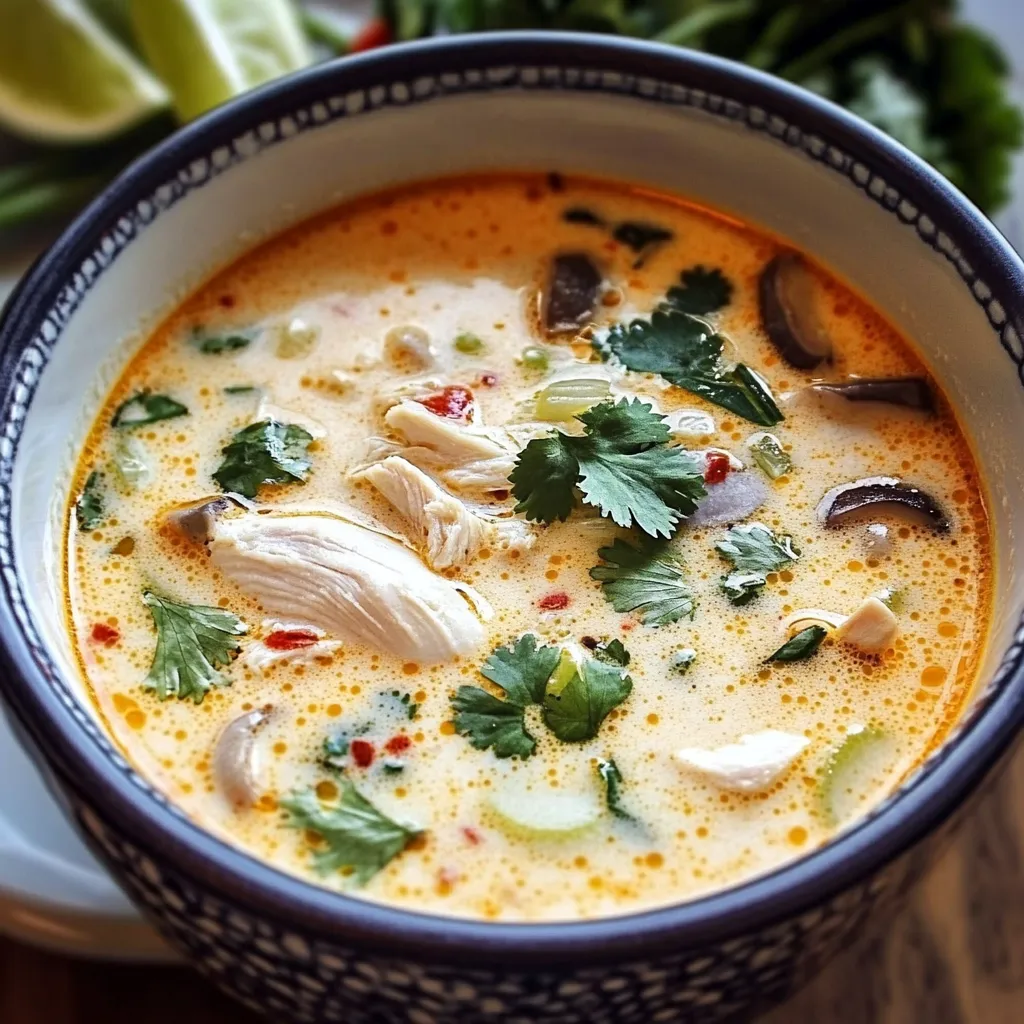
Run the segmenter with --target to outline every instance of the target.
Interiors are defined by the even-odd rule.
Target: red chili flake
[[[225,293],[218,297],[218,304],[224,308],[233,308],[236,304],[236,300],[235,296],[229,293]]]
[[[418,401],[432,412],[441,417],[453,419],[470,419],[474,398],[472,391],[465,387],[458,385],[451,385],[445,387],[441,392]]]
[[[375,752],[373,744],[367,740],[358,738],[351,740],[349,747],[349,752],[355,765],[361,768],[366,768],[370,766],[374,760]]]
[[[480,845],[483,840],[482,834],[475,828],[468,826],[463,826],[462,832],[467,841],[474,846]]]
[[[621,623],[621,629],[624,631],[630,631],[635,627],[636,623],[626,620]]]
[[[410,737],[405,734],[397,734],[388,740],[385,746],[385,750],[392,754],[398,754],[407,750],[412,744]]]
[[[350,52],[360,52],[388,45],[392,40],[391,30],[385,18],[372,18],[355,36],[350,42]]]
[[[706,466],[704,474],[705,483],[713,484],[722,482],[730,471],[730,461],[728,455],[716,452],[709,452],[706,456]]]
[[[538,607],[543,610],[561,610],[567,608],[570,600],[567,593],[563,592],[556,592],[547,595],[538,601]]]
[[[102,643],[108,646],[112,646],[117,643],[121,635],[118,630],[104,623],[97,622],[92,628],[91,639],[95,642]]]
[[[495,386],[498,382],[498,378],[496,374],[489,372],[485,372],[479,375],[479,383],[483,386],[490,388]]]
[[[287,651],[310,646],[316,643],[319,639],[318,635],[309,630],[298,629],[294,630],[281,630],[273,632],[264,640],[265,646],[273,650]]]

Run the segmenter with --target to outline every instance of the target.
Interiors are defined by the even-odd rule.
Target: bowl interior
[[[985,280],[963,253],[985,243],[985,229],[963,199],[930,180],[912,159],[887,150],[839,111],[812,110],[796,94],[780,91],[776,110],[764,104],[764,82],[756,89],[716,72],[717,91],[687,83],[686,69],[661,55],[664,75],[649,77],[606,68],[610,59],[564,43],[543,62],[514,62],[498,46],[462,47],[445,64],[437,46],[417,48],[409,60],[353,61],[350,74],[321,68],[290,89],[277,90],[213,117],[125,178],[49,257],[56,274],[21,321],[38,328],[18,362],[0,458],[11,461],[9,537],[14,570],[7,581],[24,601],[21,623],[38,634],[80,723],[101,743],[64,628],[60,550],[61,517],[76,448],[124,359],[156,321],[213,271],[266,237],[327,206],[401,182],[484,169],[558,170],[619,179],[690,198],[768,230],[812,254],[871,301],[914,342],[961,416],[987,480],[996,535],[995,614],[982,680],[990,682],[1012,641],[1024,603],[1024,552],[1016,537],[1024,512],[1024,448],[1015,441],[1024,423],[1021,343],[1014,326],[1022,298],[1006,291],[1014,266],[997,281]]]

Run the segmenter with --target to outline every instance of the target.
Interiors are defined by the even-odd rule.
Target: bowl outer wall
[[[1024,671],[1021,656],[982,712],[903,793],[820,851],[746,883],[681,905],[596,921],[534,924],[483,923],[396,909],[326,890],[267,866],[202,830],[136,786],[77,725],[50,687],[14,617],[7,569],[0,592],[0,664],[5,668],[1,691],[60,782],[95,803],[131,838],[230,899],[293,927],[392,955],[513,969],[539,965],[607,961],[679,951],[746,934],[810,908],[875,873],[944,822],[970,794],[1009,747],[1024,723]],[[1009,320],[1024,338],[1024,265],[991,223],[947,181],[892,139],[838,107],[803,90],[733,62],[656,44],[594,36],[524,32],[427,40],[320,65],[247,94],[183,128],[133,164],[84,211],[28,273],[9,300],[0,327],[0,374],[6,423],[16,362],[67,278],[126,209],[164,183],[170,169],[185,166],[255,124],[284,115],[331,94],[451,71],[508,65],[580,67],[672,81],[775,112],[865,163],[918,205],[956,225],[957,246],[1003,299]]]

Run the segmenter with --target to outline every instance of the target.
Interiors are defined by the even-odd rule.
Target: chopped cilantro
[[[395,775],[403,772],[406,766],[403,760],[395,758],[385,758],[382,762],[382,767],[384,772],[389,775]]]
[[[615,817],[635,825],[641,824],[635,816],[626,810],[623,804],[621,793],[621,788],[623,784],[623,777],[614,759],[599,759],[596,766],[597,772],[605,787],[606,803],[609,810]]]
[[[583,502],[594,506],[620,526],[636,526],[653,536],[670,536],[681,518],[695,511],[697,500],[705,494],[702,474],[695,461],[682,449],[668,446],[669,431],[662,415],[653,413],[650,406],[637,399],[599,403],[575,418],[585,426],[585,436],[571,436],[557,431],[545,437],[534,439],[521,451],[510,477],[517,502],[516,511],[524,513],[528,519],[544,521],[565,520],[575,506],[577,487]]]
[[[227,386],[223,388],[223,393],[231,395],[253,393],[259,390],[256,386],[250,385],[237,385],[235,386]]]
[[[770,479],[775,480],[792,470],[792,461],[790,455],[783,449],[779,439],[770,433],[761,432],[751,436],[747,441],[753,460],[758,466]]]
[[[631,323],[614,326],[602,340],[595,340],[595,346],[604,359],[614,357],[630,370],[658,374],[676,385],[755,423],[770,427],[784,418],[764,381],[743,363],[729,367],[721,361],[724,339],[707,323],[689,314],[672,309],[655,311],[649,319],[634,319]]]
[[[252,342],[255,333],[252,329],[228,331],[217,333],[208,332],[205,328],[199,327],[194,330],[191,337],[191,343],[201,352],[205,354],[219,354],[244,348]]]
[[[796,634],[766,659],[767,662],[792,662],[806,659],[815,653],[825,638],[827,631],[824,627],[817,625],[812,625]]]
[[[222,449],[224,460],[213,476],[224,491],[237,493],[251,499],[255,498],[261,485],[304,482],[312,463],[305,450],[313,439],[309,432],[297,425],[286,425],[269,420],[246,427],[234,435],[231,443]]]
[[[81,531],[92,531],[101,523],[105,515],[105,506],[103,490],[103,475],[99,472],[94,470],[89,475],[75,503],[75,512],[78,526]]]
[[[594,656],[601,660],[614,663],[622,667],[628,666],[632,657],[620,640],[615,639],[605,643],[596,643],[593,648]]]
[[[400,824],[383,813],[362,795],[351,782],[343,781],[340,800],[336,805],[328,805],[321,802],[314,789],[306,789],[280,801],[281,807],[289,813],[289,826],[314,832],[322,839],[324,847],[313,850],[313,864],[322,875],[343,869],[352,874],[359,885],[364,884],[406,848],[422,830]]]
[[[518,756],[524,759],[534,754],[536,742],[525,727],[525,707],[543,702],[546,684],[560,657],[560,648],[538,644],[535,636],[526,633],[511,647],[498,647],[480,668],[482,675],[504,691],[504,701],[478,686],[460,686],[452,701],[455,712],[454,722],[457,732],[468,737],[472,746],[478,749],[492,748],[498,758]]]
[[[590,209],[582,207],[572,207],[564,211],[562,218],[568,223],[601,227],[605,226],[605,222],[600,216]]]
[[[152,393],[148,390],[142,390],[123,402],[116,410],[111,421],[112,426],[125,428],[146,425],[165,420],[187,415],[189,411],[187,407],[166,395]]]
[[[567,671],[555,671],[547,685],[544,697],[543,721],[558,739],[564,742],[581,742],[594,738],[607,715],[628,697],[632,689],[632,681],[619,665],[606,663],[595,659],[588,659],[579,664],[574,663],[566,650],[561,656]]]
[[[730,303],[733,290],[732,282],[717,268],[708,269],[701,264],[680,272],[680,284],[670,288],[662,307],[663,311],[675,311],[700,316],[707,315],[718,311]]]
[[[350,739],[347,735],[340,734],[326,737],[322,743],[320,763],[332,771],[343,772],[347,766],[347,757],[349,750]]]
[[[732,563],[734,571],[722,579],[721,586],[731,602],[737,605],[745,604],[757,595],[766,583],[766,575],[783,568],[799,556],[799,551],[793,547],[791,537],[787,535],[779,537],[761,523],[734,526],[727,533],[725,539],[715,545],[720,554]]]
[[[634,270],[640,268],[653,248],[673,238],[673,232],[661,226],[645,222],[636,222],[626,221],[616,225],[611,233],[614,240],[624,245],[637,254],[637,258],[633,265]]]
[[[193,700],[198,705],[212,686],[226,685],[230,682],[218,669],[230,662],[231,655],[239,649],[238,637],[247,632],[247,627],[236,616],[222,608],[181,604],[147,591],[143,593],[143,601],[150,609],[157,631],[157,643],[150,671],[143,683],[143,688],[155,691],[160,700],[174,697]]]
[[[397,690],[393,690],[390,695],[397,699],[404,709],[409,719],[414,720],[417,716],[420,705],[412,701],[412,696],[407,692],[404,694]]]
[[[685,617],[693,618],[696,608],[694,597],[687,585],[679,561],[665,552],[665,544],[649,543],[634,546],[618,538],[611,546],[600,548],[598,554],[605,564],[590,568],[590,577],[601,582],[604,595],[617,612],[638,611],[644,625],[661,626]]]

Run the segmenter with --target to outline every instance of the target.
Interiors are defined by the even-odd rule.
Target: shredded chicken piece
[[[300,514],[280,511],[262,515],[250,513],[215,521],[209,550],[214,564],[244,591],[258,599],[268,612],[303,621],[345,639],[366,644],[406,660],[432,665],[476,650],[486,638],[480,622],[493,614],[486,601],[468,586],[445,579],[428,570],[414,553],[389,536],[327,513]]]
[[[418,402],[405,399],[389,409],[384,418],[386,426],[405,441],[406,445],[427,447],[452,464],[457,464],[512,456],[511,446],[493,430],[464,424],[436,415]]]
[[[784,773],[808,745],[810,741],[803,736],[770,729],[753,734],[744,735],[735,743],[712,749],[696,748],[683,748],[674,755],[677,761],[704,776],[720,788],[746,792],[755,792],[767,788]]]

